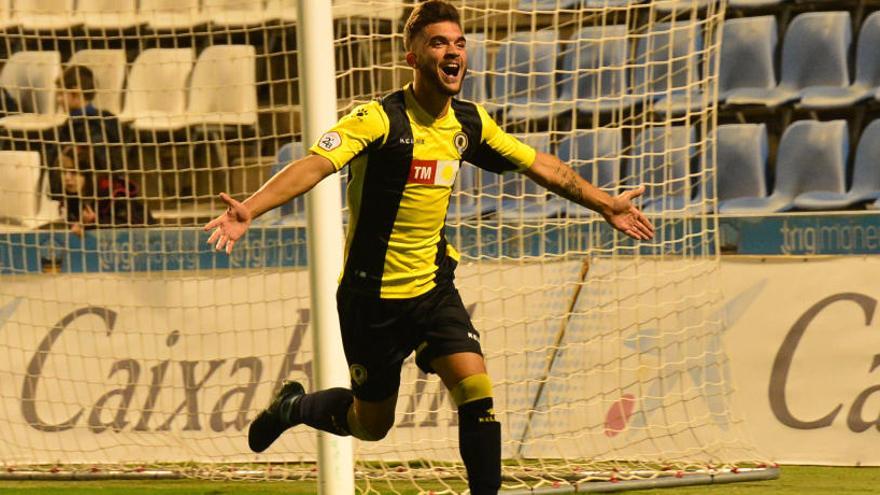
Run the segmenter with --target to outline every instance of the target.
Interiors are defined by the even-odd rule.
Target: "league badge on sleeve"
[[[331,151],[339,147],[341,143],[341,137],[337,131],[331,131],[326,133],[319,139],[318,144],[319,147],[326,151]]]

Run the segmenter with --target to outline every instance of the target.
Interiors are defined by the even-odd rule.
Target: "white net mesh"
[[[243,198],[292,158],[301,156],[295,7],[292,0],[116,1],[17,1],[0,15],[5,31],[0,78],[3,94],[0,206],[0,383],[0,458],[9,471],[67,469],[164,469],[207,477],[312,478],[317,447],[313,430],[293,429],[263,455],[247,450],[246,427],[285,377],[313,383],[303,200],[298,199],[261,218],[230,257],[210,252],[199,226],[222,210],[218,191]],[[613,193],[641,183],[648,187],[642,205],[658,227],[656,239],[636,244],[611,231],[600,218],[513,175],[494,176],[467,165],[461,169],[448,217],[448,237],[463,254],[457,282],[481,335],[496,393],[496,413],[502,423],[505,488],[514,489],[598,479],[644,478],[760,462],[731,407],[731,381],[721,339],[726,326],[720,304],[716,222],[712,214],[716,83],[723,3],[690,0],[637,3],[608,0],[460,0],[471,66],[463,97],[483,102],[503,127],[539,149],[559,155],[595,184]],[[457,453],[457,416],[437,378],[422,376],[410,360],[404,368],[396,426],[381,443],[355,443],[359,488],[373,493],[402,490],[395,480],[427,490],[461,490],[464,473]],[[339,112],[400,87],[413,76],[403,60],[402,23],[412,5],[397,1],[364,0],[333,2]],[[90,67],[95,97],[73,90],[90,84],[74,67]]]

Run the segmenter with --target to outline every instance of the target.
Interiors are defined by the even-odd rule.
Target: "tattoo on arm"
[[[584,199],[583,192],[578,183],[577,176],[574,170],[564,164],[560,161],[555,164],[555,173],[557,182],[553,188],[553,192],[579,204],[584,204]]]

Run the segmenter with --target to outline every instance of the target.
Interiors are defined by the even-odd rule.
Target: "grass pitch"
[[[258,495],[295,495],[316,493],[317,488],[315,482],[221,482],[192,480],[174,481],[157,480],[153,481],[44,481],[0,481],[0,492],[4,495]],[[880,489],[880,468],[826,467],[804,466],[783,466],[778,480],[717,485],[704,485],[692,487],[631,491],[626,493],[637,495],[654,494],[660,495],[689,494],[722,495],[726,494],[759,495],[813,495],[828,494],[841,495],[876,494]],[[422,493],[411,485],[401,483],[393,488],[399,493],[408,495]],[[385,490],[382,485],[374,484],[372,494],[393,493],[391,489]],[[443,486],[427,484],[424,489],[442,491]]]

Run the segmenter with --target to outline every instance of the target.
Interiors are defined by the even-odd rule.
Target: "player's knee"
[[[355,412],[354,406],[349,409],[348,418],[349,430],[354,437],[364,441],[378,441],[385,438],[393,425],[394,419],[393,415],[387,417],[377,418],[366,420],[358,416]]]
[[[488,375],[484,373],[478,373],[465,378],[451,388],[450,392],[454,402],[459,408],[464,405],[484,399],[491,399],[493,394],[492,385],[491,381]]]

